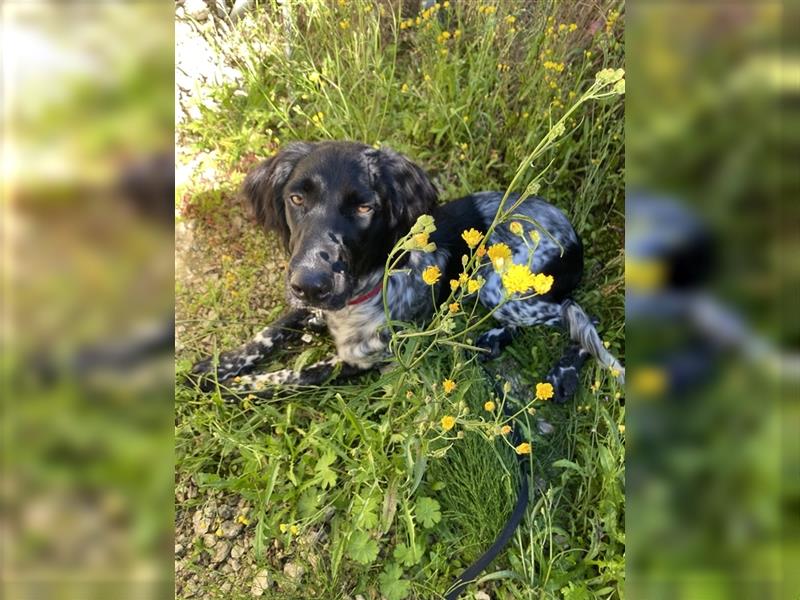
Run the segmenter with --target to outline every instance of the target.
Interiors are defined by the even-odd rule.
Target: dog
[[[448,296],[450,279],[457,279],[462,269],[461,258],[470,251],[461,233],[472,228],[485,233],[494,220],[504,194],[499,192],[478,192],[440,205],[435,186],[422,168],[394,150],[345,141],[293,142],[248,172],[242,190],[262,227],[277,234],[290,257],[287,272],[287,291],[290,310],[241,347],[196,362],[191,371],[207,387],[223,381],[232,390],[268,392],[284,386],[319,385],[335,377],[348,377],[386,363],[390,359],[384,300],[392,321],[423,322],[435,309],[430,287],[420,276],[426,267],[437,266],[443,275],[433,287],[439,303]],[[482,334],[475,343],[490,358],[498,356],[520,328],[537,325],[564,326],[574,342],[546,377],[554,387],[554,400],[565,401],[577,391],[579,370],[590,355],[624,379],[624,368],[605,348],[589,316],[569,297],[582,279],[583,245],[565,214],[539,197],[528,197],[515,210],[527,236],[537,229],[539,241],[531,265],[532,271],[553,276],[552,288],[543,295],[515,297],[503,304],[504,290],[501,277],[490,264],[481,265],[479,273],[485,281],[476,294],[481,304],[493,312],[498,325]],[[335,343],[337,355],[298,370],[286,369],[268,373],[255,373],[255,367],[279,349],[302,338],[305,328],[320,329],[327,327]],[[385,263],[395,243],[407,234],[421,215],[432,215],[437,229],[430,235],[435,251],[410,251],[405,264],[390,274],[384,293],[383,283]],[[528,264],[530,249],[519,235],[511,232],[506,222],[496,227],[484,244],[504,243],[513,251],[513,263]],[[520,198],[511,194],[508,207]]]

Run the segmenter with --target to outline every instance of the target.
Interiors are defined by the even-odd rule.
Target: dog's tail
[[[604,345],[592,321],[580,306],[572,300],[568,299],[563,302],[561,306],[563,320],[568,329],[571,339],[579,345],[605,367],[619,373],[616,378],[620,384],[624,384],[625,370],[618,360],[610,353]]]

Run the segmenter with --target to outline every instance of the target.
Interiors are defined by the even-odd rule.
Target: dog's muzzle
[[[300,268],[293,271],[289,280],[289,285],[294,296],[300,300],[312,304],[318,304],[323,303],[331,297],[333,291],[334,285],[333,273],[326,270],[316,270]]]

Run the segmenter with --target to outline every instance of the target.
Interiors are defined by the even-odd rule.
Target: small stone
[[[491,600],[491,598],[486,592],[482,591],[478,591],[475,595],[475,600]]]
[[[261,569],[254,577],[252,583],[250,592],[252,596],[257,597],[263,596],[265,592],[269,590],[271,583],[268,569]]]
[[[540,434],[547,435],[551,434],[554,430],[554,426],[548,422],[543,419],[537,419],[537,428]]]
[[[186,0],[183,6],[185,14],[200,21],[205,20],[209,15],[208,7],[204,0]]]
[[[245,554],[246,549],[241,542],[237,542],[233,547],[231,551],[231,558],[238,559]]]
[[[193,515],[193,524],[195,536],[199,537],[208,532],[210,528],[211,523],[209,519],[205,518],[202,510],[197,510]]]
[[[181,544],[180,543],[176,543],[174,547],[174,555],[179,557],[183,555],[185,551],[185,547]]]
[[[236,537],[241,534],[244,528],[243,524],[233,521],[226,521],[222,523],[220,528],[222,533],[222,537],[226,539],[231,539]]]
[[[216,546],[212,560],[212,564],[218,564],[225,560],[228,556],[230,552],[231,548],[231,543],[224,541],[219,541]]]
[[[284,575],[288,578],[296,582],[302,577],[305,571],[304,567],[296,563],[291,562],[287,562],[284,566],[283,571]]]
[[[217,543],[217,537],[212,534],[207,534],[203,536],[203,544],[205,548],[213,548]]]

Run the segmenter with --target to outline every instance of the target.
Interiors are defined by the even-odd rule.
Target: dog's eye
[[[302,196],[296,194],[292,194],[289,196],[289,200],[296,206],[300,206],[303,204],[304,200]]]
[[[356,211],[360,214],[364,215],[369,213],[373,211],[373,207],[369,205],[364,204],[356,206]]]

